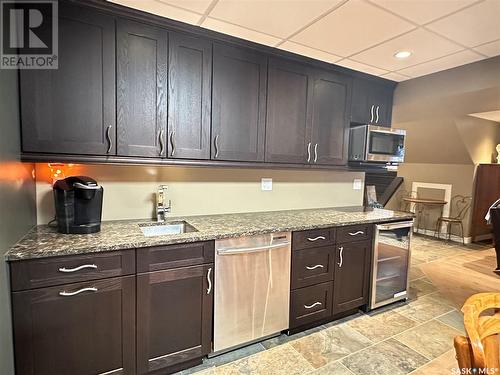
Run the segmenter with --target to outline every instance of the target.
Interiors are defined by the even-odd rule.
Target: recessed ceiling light
[[[412,52],[404,50],[403,50],[395,53],[394,57],[396,57],[398,59],[405,59],[411,56]]]

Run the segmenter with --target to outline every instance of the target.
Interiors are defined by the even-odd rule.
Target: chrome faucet
[[[168,200],[168,204],[167,206],[166,193],[168,186],[166,185],[160,185],[158,188],[156,204],[157,221],[160,222],[164,222],[166,217],[166,213],[170,213],[171,209],[171,202],[172,201]]]

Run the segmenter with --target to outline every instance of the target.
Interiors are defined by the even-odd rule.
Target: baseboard
[[[462,237],[455,235],[452,234],[450,239],[452,242],[456,242],[460,243],[464,242],[466,244],[471,244],[472,242],[472,237],[465,237],[462,241]],[[422,229],[417,229],[415,228],[414,232],[420,234],[429,236],[438,239],[434,234],[434,230],[426,229],[428,230]],[[441,232],[440,235],[440,239],[444,240],[448,240],[448,234],[446,233]]]

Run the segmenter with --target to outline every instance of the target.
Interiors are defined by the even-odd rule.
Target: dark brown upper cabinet
[[[22,152],[94,155],[114,155],[116,151],[115,133],[115,18],[76,5],[59,2],[59,40],[58,69],[50,70],[20,70],[21,115],[22,119]]]
[[[117,23],[117,154],[121,156],[150,157],[160,157],[166,155],[167,99],[167,32],[161,29],[130,21],[120,20]]]
[[[338,74],[316,70],[313,74],[312,104],[311,145],[311,162],[315,164],[328,165],[343,165],[347,162],[349,118],[349,114],[351,93],[351,78]]]
[[[157,271],[137,275],[137,373],[141,375],[153,372],[171,373],[177,365],[187,361],[199,359],[210,352],[211,346],[213,299],[213,264],[195,266]]]
[[[210,159],[210,125],[211,103],[212,45],[209,41],[180,34],[169,33],[169,95],[168,126],[169,130],[168,157],[173,158],[204,159]]]
[[[211,158],[216,160],[239,161],[264,161],[264,156],[266,97],[267,65],[267,56],[252,50],[214,44],[213,69],[212,131],[211,137],[212,141]]]
[[[334,277],[333,310],[334,315],[357,308],[364,305],[368,302],[369,292],[369,281],[372,250],[372,241],[363,241],[359,242],[341,243],[336,245],[335,266]]]
[[[275,162],[332,165],[342,165],[346,163],[351,89],[351,81],[349,77],[312,68],[304,65],[292,63],[276,59],[269,59],[269,80],[266,137],[266,161]]]
[[[310,120],[310,110],[311,91],[310,78],[307,67],[279,59],[269,58],[269,75],[267,105],[266,138],[266,162],[299,163],[307,163],[307,152],[312,145],[306,143],[308,127]]]
[[[82,282],[12,293],[14,341],[16,357],[16,375],[93,374],[118,374],[131,375],[135,374],[135,275],[129,276]]]
[[[391,127],[392,114],[393,94],[394,88],[392,85],[379,83],[368,79],[360,78],[355,78],[353,84],[351,118],[351,122],[361,124],[369,124],[379,126]]]

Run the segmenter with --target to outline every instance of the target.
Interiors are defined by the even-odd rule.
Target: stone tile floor
[[[203,364],[180,373],[182,375],[193,374],[202,375],[305,374],[324,375],[328,374],[349,375],[399,375],[409,374],[416,375],[451,374],[456,365],[453,343],[454,336],[464,334],[463,316],[446,297],[441,294],[419,267],[419,264],[440,260],[444,258],[486,249],[487,247],[476,245],[463,246],[456,243],[449,243],[422,236],[414,236],[412,247],[412,265],[410,273],[410,300],[405,303],[398,303],[367,313],[362,313],[291,336],[282,335],[220,356],[205,360]]]

